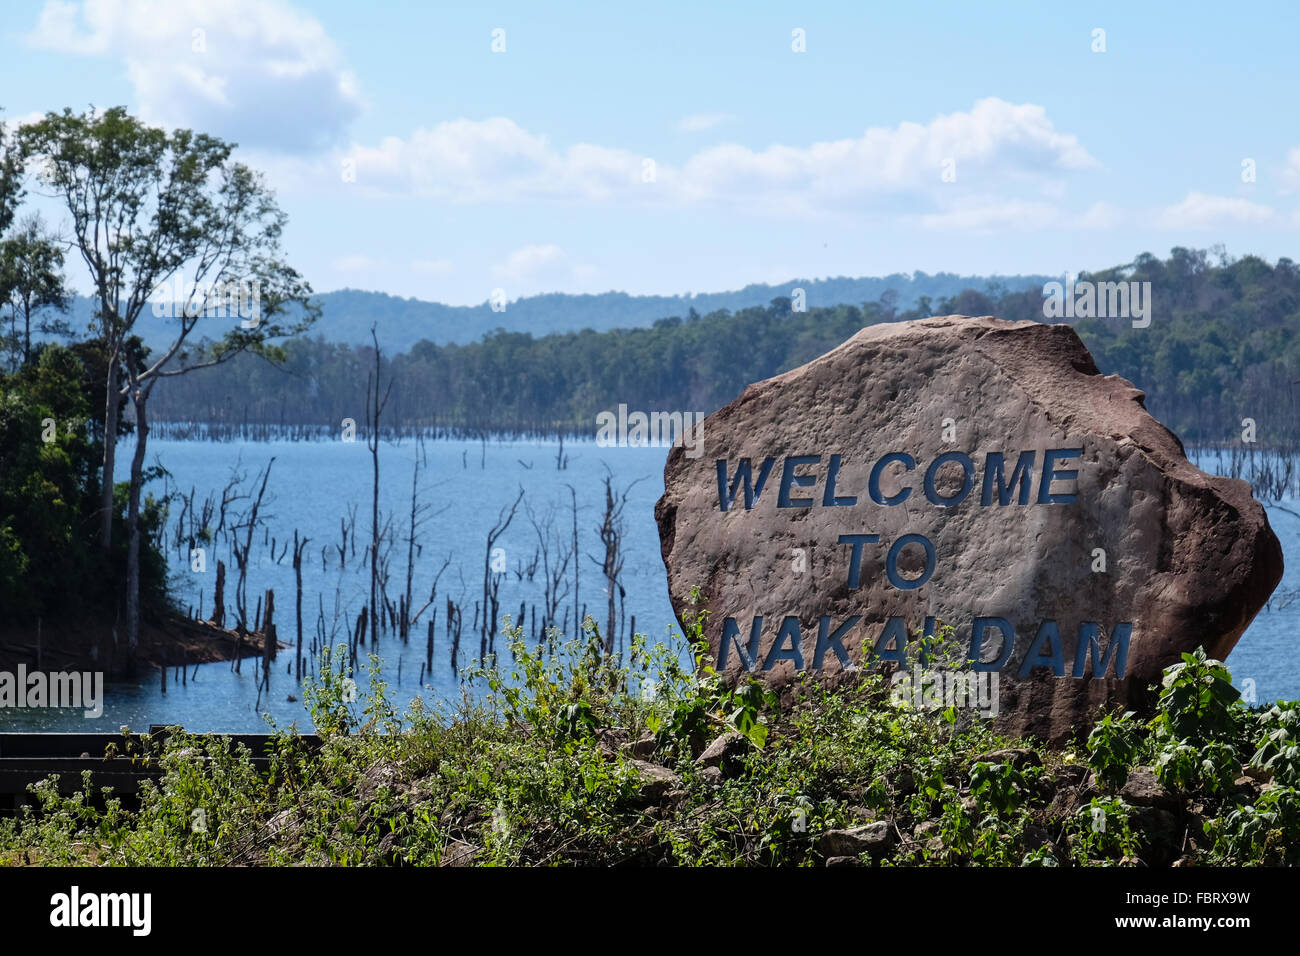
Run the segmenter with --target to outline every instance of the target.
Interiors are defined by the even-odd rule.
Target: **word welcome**
[[[1043,449],[1040,466],[1037,450],[1021,450],[1008,477],[1006,455],[994,451],[984,455],[982,471],[971,454],[955,450],[940,454],[925,467],[919,491],[929,503],[942,507],[955,507],[966,501],[979,486],[978,502],[982,507],[999,506],[1074,503],[1077,494],[1053,489],[1053,483],[1077,480],[1078,470],[1057,466],[1083,454],[1081,447]],[[918,489],[906,483],[898,490],[888,494],[881,486],[887,472],[894,476],[900,467],[904,475],[921,469],[914,455],[899,451],[882,455],[871,465],[865,489],[841,488],[840,472],[846,460],[838,453],[828,455],[823,472],[811,471],[822,466],[823,455],[787,455],[782,462],[776,502],[777,509],[825,507],[852,507],[858,505],[864,489],[868,500],[882,506],[897,506],[909,500]],[[730,511],[741,493],[746,511],[756,507],[779,459],[769,455],[755,468],[752,458],[738,458],[733,470],[726,459],[716,460],[719,510]],[[961,485],[956,490],[940,489],[941,476],[956,478],[959,469]],[[820,481],[821,495],[797,496],[794,489],[816,488]]]
[[[816,635],[805,637],[799,617],[788,614],[780,619],[777,635],[760,666],[765,673],[788,660],[796,671],[805,670],[805,649],[811,643],[812,670],[822,671],[828,654],[833,654],[843,670],[858,667],[842,641],[864,621],[862,615],[852,615],[832,629],[832,618],[825,614],[818,622]],[[1103,678],[1113,662],[1115,678],[1124,678],[1133,623],[1120,621],[1111,628],[1105,649],[1101,644],[1101,626],[1095,622],[1080,623],[1070,676],[1081,679],[1087,675],[1091,657],[1091,677]],[[1018,640],[1010,621],[1002,617],[982,616],[973,618],[968,657],[973,672],[1000,672],[1012,657]],[[1059,622],[1052,619],[1042,620],[1017,670],[1017,677],[1028,677],[1035,667],[1048,667],[1056,678],[1066,676],[1066,655]],[[751,618],[747,645],[741,643],[741,626],[733,616],[724,619],[717,668],[725,671],[733,646],[747,672],[760,669],[758,657],[765,616],[761,615]],[[906,668],[909,630],[902,616],[889,616],[874,642],[864,640],[860,646],[872,648],[861,663],[867,665],[890,661]],[[985,661],[985,640],[994,631],[1001,642],[994,660]],[[927,615],[922,633],[926,640],[935,634],[936,618]],[[991,654],[996,644],[986,648]]]
[[[619,404],[617,414],[607,410],[596,415],[597,433],[596,442],[599,447],[683,447],[687,458],[698,459],[703,451],[703,427],[704,413],[654,411],[649,413],[638,411],[628,412],[627,404]]]
[[[28,672],[25,665],[20,664],[16,673],[0,670],[0,708],[84,708],[85,718],[99,718],[103,712],[103,686],[104,676],[102,672],[54,672],[47,674],[40,671]]]

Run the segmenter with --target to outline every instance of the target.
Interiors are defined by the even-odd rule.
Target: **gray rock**
[[[719,668],[732,681],[750,665],[776,688],[788,685],[800,667],[812,670],[822,622],[839,643],[822,642],[821,677],[832,682],[865,662],[893,618],[900,618],[909,642],[929,617],[954,626],[965,656],[976,617],[1005,619],[1013,629],[1000,673],[998,731],[1062,739],[1077,731],[1098,707],[1142,703],[1146,687],[1197,644],[1223,660],[1281,578],[1283,555],[1262,508],[1243,481],[1207,475],[1188,462],[1181,441],[1144,409],[1144,394],[1123,378],[1101,375],[1077,334],[1068,325],[949,316],[870,326],[809,364],[754,385],[703,422],[703,455],[688,458],[684,446],[671,449],[656,514],[673,605],[680,620],[691,610],[690,591],[699,586],[709,618],[706,633],[719,666],[728,619],[736,636]],[[921,535],[934,544],[934,570],[924,584],[909,589],[890,582],[884,565],[888,551],[905,535]],[[1094,622],[1102,645],[1131,625],[1124,676],[1118,677],[1116,658],[1095,678],[1084,622]],[[914,538],[895,555],[899,577],[917,579],[928,561]],[[849,581],[851,545],[838,543],[840,534],[879,534],[879,542],[860,544],[860,577],[855,587]],[[737,468],[748,458],[753,488],[770,457],[766,481],[748,509]],[[1004,645],[997,630],[989,630],[980,657],[992,663]],[[874,467],[889,453],[911,456],[911,471],[898,458],[880,468],[874,501],[869,480]],[[1027,482],[1010,483],[1022,455],[1034,455]],[[1049,657],[1059,650],[1062,674],[1052,665],[1034,664],[1020,677],[1022,663]],[[1044,473],[1046,452],[1078,450]],[[933,472],[927,499],[925,476],[940,455],[956,453]],[[722,462],[724,494],[736,496],[724,512],[717,463]],[[1106,571],[1094,571],[1095,548],[1105,551]],[[1042,489],[1070,500],[1038,502]],[[945,419],[951,419],[955,440],[944,441]],[[883,497],[905,494],[906,502],[885,505]],[[1056,621],[1060,640],[1039,628]]]
[[[938,822],[934,820],[923,820],[914,827],[913,832],[913,839],[918,841],[927,836],[938,833],[940,828]]]
[[[1261,783],[1265,783],[1272,780],[1273,775],[1273,771],[1262,766],[1251,764],[1244,764],[1242,770],[1243,774],[1252,779]]]
[[[658,802],[671,791],[680,789],[682,785],[680,777],[669,769],[646,761],[634,759],[627,761],[636,771],[642,782],[640,793],[642,800],[653,803]]]
[[[460,841],[453,841],[445,847],[441,857],[440,865],[447,867],[473,867],[480,851],[476,846]]]
[[[654,734],[647,733],[636,740],[623,744],[622,749],[625,754],[637,759],[647,759],[655,754],[657,747],[657,741]]]
[[[1151,768],[1143,766],[1132,768],[1120,793],[1121,798],[1127,803],[1136,807],[1155,807],[1170,809],[1178,805],[1178,797],[1167,790],[1159,782]]]
[[[662,805],[669,810],[678,807],[687,801],[689,797],[689,791],[682,789],[673,789],[664,794],[662,801]]]
[[[743,769],[746,755],[751,747],[750,741],[742,734],[736,731],[729,731],[716,738],[697,758],[696,763],[704,767],[718,767],[725,778],[731,778],[739,775]]]
[[[1058,787],[1077,787],[1083,784],[1089,772],[1088,767],[1081,764],[1066,764],[1057,768],[1054,774],[1054,778]]]
[[[827,859],[840,856],[856,856],[865,852],[875,857],[883,855],[895,845],[896,839],[892,825],[887,821],[878,821],[849,829],[828,830],[821,835],[818,845],[820,851]]]

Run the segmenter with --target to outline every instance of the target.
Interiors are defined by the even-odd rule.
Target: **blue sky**
[[[661,293],[725,290],[753,282],[894,272],[1053,273],[1109,266],[1181,245],[1296,259],[1300,225],[1300,72],[1294,68],[1300,9],[1289,3],[941,4],[788,3],[506,4],[100,0],[8,3],[0,37],[0,104],[9,123],[55,109],[124,104],[155,125],[192,127],[239,141],[241,159],[266,172],[291,220],[285,243],[291,259],[320,292],[349,286],[460,304],[547,291]],[[504,52],[492,51],[496,29],[504,30]],[[1253,160],[1254,182],[1242,181],[1245,160]]]

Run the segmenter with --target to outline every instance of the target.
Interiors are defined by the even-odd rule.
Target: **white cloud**
[[[593,282],[599,277],[599,270],[590,264],[576,262],[559,246],[550,243],[525,246],[510,253],[504,262],[492,267],[491,272],[492,278],[507,290],[510,298],[547,291],[566,291],[570,292],[591,291]]]
[[[1114,228],[1122,223],[1125,217],[1123,211],[1117,206],[1107,201],[1096,201],[1083,213],[1078,222],[1078,226],[1083,229],[1096,230],[1106,230]]]
[[[793,146],[775,145],[759,151],[729,143],[697,152],[679,166],[658,161],[654,183],[642,182],[643,156],[627,150],[583,143],[561,150],[507,118],[459,119],[416,131],[407,138],[389,137],[375,146],[355,146],[346,154],[356,162],[357,184],[381,194],[426,197],[464,203],[539,199],[651,201],[680,204],[713,203],[763,212],[823,213],[885,211],[907,198],[910,208],[927,203],[939,213],[947,210],[952,185],[940,181],[944,161],[953,159],[960,182],[976,181],[986,193],[1001,187],[1050,191],[1061,175],[1098,165],[1074,135],[1057,131],[1040,106],[980,99],[969,112],[948,113],[924,125],[906,122],[892,128],[874,127],[855,138]]]
[[[643,158],[626,151],[579,143],[562,152],[553,148],[545,138],[528,133],[506,117],[478,121],[459,119],[416,131],[408,138],[387,137],[376,147],[355,146],[348,154],[356,163],[357,185],[387,193],[408,194],[463,203],[549,197],[600,200],[631,188],[639,181]]]
[[[145,121],[169,127],[189,127],[239,141],[243,145],[301,153],[336,143],[362,106],[354,76],[342,66],[341,57],[319,21],[281,0],[86,0],[82,3],[48,0],[26,42],[37,48],[75,55],[120,57],[136,96],[139,114]]]
[[[10,116],[0,113],[0,122],[3,122],[9,130],[14,130],[22,126],[38,122],[44,118],[46,114],[37,111],[33,111],[25,114]]]
[[[553,244],[527,246],[519,249],[510,254],[505,263],[493,267],[492,272],[494,278],[503,281],[519,282],[535,280],[543,273],[554,271],[557,266],[567,265],[567,257],[561,248]]]
[[[1047,203],[1016,200],[1004,200],[987,197],[956,204],[948,210],[919,217],[921,225],[928,229],[986,232],[999,228],[1027,230],[1045,228],[1059,221],[1060,213],[1056,207]]]
[[[677,124],[678,130],[684,132],[700,132],[709,130],[728,122],[734,121],[736,117],[732,114],[726,113],[698,113],[683,117]]]
[[[1212,228],[1227,225],[1246,225],[1263,223],[1272,219],[1274,211],[1271,207],[1240,198],[1209,195],[1194,191],[1188,194],[1182,201],[1163,210],[1159,217],[1159,223],[1163,228],[1184,229]]]
[[[940,188],[943,165],[952,159],[959,182],[975,178],[986,186],[996,181],[1012,181],[1093,167],[1097,163],[1073,135],[1057,132],[1042,107],[990,98],[978,101],[970,112],[941,115],[926,125],[906,121],[895,128],[873,127],[858,138],[816,143],[806,147],[772,146],[760,153],[738,145],[713,146],[690,158],[682,171],[682,187],[693,199],[760,197],[787,205],[835,208],[847,201],[866,200],[889,194],[927,192]]]

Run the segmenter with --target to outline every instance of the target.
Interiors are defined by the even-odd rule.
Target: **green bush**
[[[1227,670],[1198,652],[1166,675],[1158,710],[1145,725],[1129,714],[1104,716],[1086,737],[1090,765],[1102,785],[1116,789],[1136,765],[1149,760],[1170,792],[1164,808],[1136,807],[1080,781],[1072,751],[1000,737],[983,721],[961,721],[891,703],[888,675],[863,669],[833,688],[804,675],[791,686],[784,710],[757,683],[724,684],[702,643],[702,616],[690,619],[697,667],[684,669],[667,647],[636,637],[626,661],[609,658],[591,618],[580,641],[529,646],[521,629],[506,622],[508,660],[483,662],[468,678],[482,692],[452,706],[392,708],[376,658],[369,661],[370,694],[354,701],[345,647],[325,653],[303,692],[321,743],[311,749],[292,727],[275,731],[269,771],[259,771],[248,752],[219,738],[174,732],[164,744],[147,736],[122,738],[121,758],[152,762],[162,772],[133,809],[108,792],[61,796],[51,780],[33,788],[35,807],[0,826],[0,855],[11,862],[50,865],[437,865],[452,862],[492,865],[819,865],[846,838],[826,834],[870,823],[885,840],[859,860],[880,865],[1087,866],[1168,864],[1177,854],[1210,865],[1295,863],[1300,842],[1300,800],[1294,787],[1296,707],[1286,703],[1252,712],[1217,689]],[[709,740],[732,730],[747,733],[743,759],[707,771],[696,760]],[[1234,780],[1244,763],[1262,782],[1243,789]],[[1005,758],[974,757],[1020,747]]]

